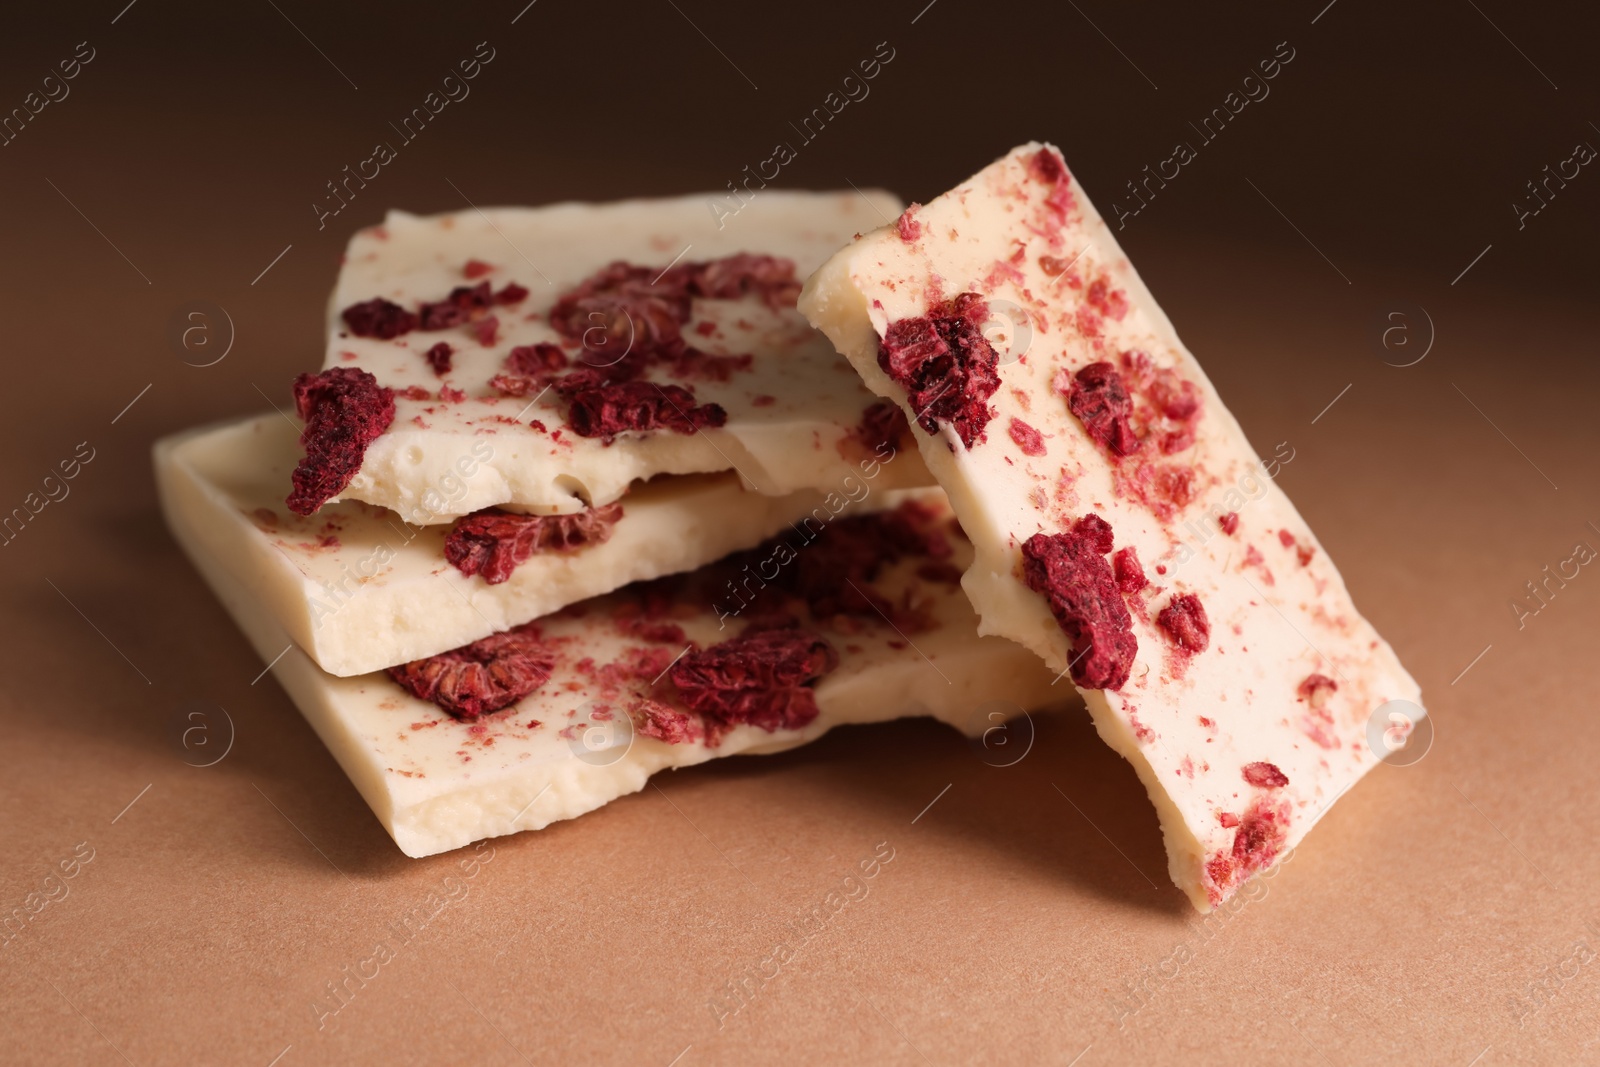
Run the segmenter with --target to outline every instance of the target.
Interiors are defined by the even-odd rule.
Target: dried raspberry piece
[[[869,450],[877,452],[887,445],[892,451],[905,434],[909,433],[909,426],[900,407],[892,401],[880,400],[869,405],[863,410],[861,419],[854,431],[855,438]]]
[[[670,677],[689,707],[724,728],[747,722],[768,731],[802,728],[816,718],[818,712],[811,686],[837,666],[839,657],[826,638],[797,627],[759,629],[752,627],[737,637],[717,645],[684,654],[670,670]]]
[[[700,717],[651,699],[641,699],[628,705],[627,711],[638,733],[671,744],[693,743],[705,735]]]
[[[418,316],[400,306],[382,298],[375,298],[346,307],[342,313],[342,318],[351,334],[360,337],[369,337],[388,340],[410,332],[418,328]]]
[[[437,376],[442,376],[450,371],[452,366],[453,348],[445,342],[439,342],[428,349],[424,357]]]
[[[463,268],[463,275],[469,279],[477,279],[491,272],[495,269],[492,265],[474,258],[467,261]]]
[[[514,374],[535,377],[567,368],[569,361],[567,354],[560,346],[546,342],[530,345],[513,347],[507,355],[507,366]]]
[[[950,423],[968,449],[980,439],[993,414],[987,402],[999,386],[998,355],[980,330],[988,315],[988,306],[976,293],[964,293],[931,309],[926,317],[899,319],[887,327],[878,354],[878,365],[904,389],[921,426],[930,434],[938,432],[939,421]]]
[[[1237,532],[1239,525],[1239,516],[1234,512],[1228,512],[1219,517],[1219,526],[1225,534],[1232,535]]]
[[[490,347],[495,344],[498,334],[499,321],[496,316],[490,315],[474,323],[472,327],[472,332],[479,344],[485,347]]]
[[[1112,558],[1113,569],[1119,590],[1125,595],[1132,595],[1138,593],[1149,585],[1149,581],[1143,569],[1135,548],[1130,545],[1117,551]]]
[[[1121,376],[1110,362],[1102,361],[1088,365],[1077,372],[1067,401],[1072,413],[1082,421],[1089,436],[1107,448],[1117,457],[1126,457],[1138,451],[1142,443],[1135,434],[1129,422],[1132,406],[1131,397]]]
[[[1029,424],[1012,416],[1009,427],[1009,435],[1025,455],[1037,457],[1046,454],[1046,448],[1041,433]]]
[[[317,374],[303,373],[295,380],[293,390],[296,409],[306,424],[299,440],[306,453],[292,474],[293,490],[286,501],[290,511],[307,516],[343,490],[359,469],[367,447],[393,422],[395,410],[393,390],[378,385],[375,376],[359,368],[334,367]]]
[[[1104,557],[1115,541],[1110,525],[1093,513],[1081,518],[1068,533],[1034,535],[1022,546],[1024,580],[1030,589],[1045,596],[1058,623],[1072,644],[1071,673],[1076,684],[1089,689],[1119,689],[1126,683],[1137,651],[1137,639],[1131,628],[1131,619],[1110,563]]]
[[[900,239],[908,243],[918,240],[923,233],[924,227],[920,220],[914,218],[914,213],[921,208],[921,204],[913,202],[899,217],[896,221],[895,230]]]
[[[1066,176],[1067,172],[1063,159],[1056,150],[1047,147],[1041,149],[1030,158],[1028,166],[1031,172],[1041,181],[1048,183],[1054,183]]]
[[[1181,422],[1193,420],[1199,413],[1201,406],[1201,394],[1194,383],[1181,377],[1169,369],[1162,369],[1156,373],[1149,387],[1149,397],[1153,404],[1168,418]]]
[[[459,518],[445,539],[444,552],[446,560],[469,577],[480,573],[488,584],[498,584],[508,580],[515,568],[535,553],[551,551],[570,551],[609,540],[615,523],[623,516],[623,506],[618,502],[566,515],[523,515],[490,508]]]
[[[1173,597],[1157,616],[1157,623],[1182,650],[1193,653],[1203,652],[1209,645],[1209,622],[1200,599],[1193,594],[1180,594]]]
[[[419,317],[420,329],[428,331],[435,331],[457,326],[469,321],[474,312],[487,308],[492,302],[490,282],[483,281],[474,286],[455,287],[443,301],[422,304]]]
[[[516,304],[526,299],[530,290],[514,282],[506,285],[493,296],[493,303],[503,306]]]
[[[714,260],[684,264],[679,268],[686,290],[694,296],[709,299],[736,299],[751,294],[758,295],[766,305],[774,309],[791,308],[795,306],[803,282],[796,277],[794,263],[789,259],[762,254],[741,253]]]
[[[535,379],[513,375],[497,374],[490,379],[489,385],[503,394],[515,397],[524,397],[542,390],[543,386]]]
[[[1338,685],[1335,680],[1319,673],[1313,673],[1301,682],[1297,689],[1297,696],[1314,708],[1321,709],[1330,695],[1338,690]]]
[[[1240,821],[1238,816],[1232,813],[1226,812],[1218,812],[1218,820],[1220,825],[1226,828],[1234,828],[1238,826]]]
[[[1247,783],[1257,787],[1271,789],[1281,788],[1289,784],[1289,779],[1276,765],[1269,762],[1257,761],[1242,766],[1242,776]]]
[[[1239,823],[1231,849],[1214,854],[1206,863],[1204,880],[1210,902],[1214,906],[1221,904],[1235,888],[1255,873],[1270,866],[1276,859],[1287,839],[1290,820],[1290,809],[1287,801],[1273,802],[1269,796],[1260,796],[1246,811]]]
[[[483,715],[514,704],[549,680],[555,661],[555,653],[541,643],[540,632],[535,623],[528,623],[450,651],[387,669],[388,676],[417,698],[433,702],[459,721],[471,722]]]
[[[695,405],[693,394],[685,387],[627,380],[583,389],[568,394],[570,406],[567,423],[579,436],[610,438],[626,430],[647,431],[665,429],[684,434],[692,434],[705,427],[720,427],[726,423],[726,411],[718,404]]]

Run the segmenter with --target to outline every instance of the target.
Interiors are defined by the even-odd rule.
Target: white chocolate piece
[[[852,435],[872,397],[842,359],[793,307],[774,311],[754,295],[738,300],[697,300],[684,339],[711,355],[752,355],[752,364],[724,381],[673,378],[659,366],[646,379],[692,387],[696,404],[718,403],[728,412],[726,425],[690,433],[625,431],[613,441],[579,437],[565,424],[566,405],[553,389],[539,398],[502,395],[489,381],[506,370],[511,348],[561,340],[547,314],[561,295],[615,260],[652,268],[749,252],[789,258],[801,280],[851,235],[897,213],[900,202],[885,192],[808,193],[764,191],[732,220],[717,220],[704,197],[462,211],[428,218],[392,211],[383,223],[354,235],[331,299],[325,368],[356,367],[371,372],[384,387],[426,389],[435,399],[413,400],[397,394],[395,421],[366,450],[361,467],[340,496],[391,508],[411,523],[436,523],[489,506],[511,504],[539,513],[570,512],[619,499],[631,482],[664,473],[739,472],[753,490],[770,495],[836,488],[864,454]],[[349,306],[380,297],[414,311],[420,302],[443,300],[452,288],[483,281],[497,291],[514,281],[531,292],[520,304],[494,308],[499,337],[486,348],[464,327],[408,333],[390,340],[350,336],[340,315]],[[485,436],[494,452],[442,507],[438,488]],[[909,449],[905,461],[887,474],[899,488],[932,485],[920,459]],[[454,348],[452,369],[440,378],[423,356],[439,341]],[[467,278],[462,271],[470,259],[494,266],[489,274]],[[442,386],[461,391],[466,398],[453,403],[437,399]]]
[[[1063,699],[1063,690],[1036,657],[1009,641],[978,637],[972,608],[955,584],[918,579],[914,558],[886,569],[871,587],[893,597],[912,588],[938,625],[911,635],[912,646],[887,624],[864,618],[848,636],[821,629],[840,653],[839,666],[814,686],[819,716],[802,729],[768,732],[750,724],[736,726],[711,748],[701,740],[669,743],[635,730],[624,708],[634,697],[649,694],[668,703],[675,699],[642,679],[625,679],[618,693],[603,693],[595,672],[578,665],[582,657],[607,665],[640,648],[671,657],[678,648],[632,637],[607,609],[639,600],[637,590],[623,590],[595,602],[578,618],[566,613],[540,621],[541,636],[561,648],[550,680],[518,703],[468,724],[456,721],[431,703],[415,699],[382,672],[349,678],[330,677],[293,646],[271,610],[246,583],[249,552],[237,543],[260,536],[250,525],[225,521],[233,509],[220,486],[201,496],[213,511],[178,505],[171,492],[177,480],[169,473],[162,482],[171,530],[264,660],[277,658],[272,670],[403,852],[417,858],[580,815],[644,787],[650,775],[661,769],[689,766],[722,756],[777,752],[811,741],[836,725],[883,721],[914,714],[930,714],[974,737],[993,729],[1007,716]],[[720,629],[717,611],[697,603],[675,622],[704,646],[728,639],[739,627]],[[971,547],[959,541],[954,560],[964,566]]]
[[[1030,143],[945,194],[844,248],[808,281],[799,307],[846,355],[872,390],[897,401],[915,421],[906,393],[879,365],[880,342],[893,322],[925,316],[942,302],[969,291],[987,300],[1001,379],[985,434],[968,449],[948,421],[932,435],[913,427],[924,457],[978,551],[962,583],[982,618],[980,632],[1011,638],[1037,653],[1056,672],[1067,672],[1075,650],[1043,597],[1024,582],[1021,547],[1033,534],[1061,534],[1090,512],[1110,522],[1117,549],[1133,545],[1151,585],[1126,599],[1139,649],[1121,689],[1085,689],[1084,695],[1101,737],[1134,765],[1160,814],[1172,878],[1202,913],[1229,897],[1243,881],[1297,843],[1337,797],[1379,760],[1368,740],[1368,721],[1387,700],[1409,701],[1413,720],[1421,714],[1418,688],[1389,647],[1357,611],[1334,565],[1273,478],[1293,452],[1262,462],[1064,164],[1053,182],[1055,148]],[[1119,460],[1069,409],[1066,393],[1079,369],[1108,360],[1130,381],[1136,419],[1147,435],[1140,451]],[[1210,621],[1209,648],[1189,656],[1158,624],[1159,612],[1181,593],[1198,596]],[[1180,430],[1150,385],[1159,378],[1169,390],[1191,382],[1202,404],[1193,443],[1161,442],[1162,432]],[[1301,692],[1312,674],[1333,679],[1337,691]],[[1285,786],[1251,784],[1246,775],[1271,779],[1266,763],[1288,778]],[[1122,362],[1129,351],[1148,354],[1149,366]],[[1219,525],[1228,513],[1239,523],[1231,536]]]
[[[634,582],[691,569],[756,544],[797,522],[823,522],[861,507],[879,507],[889,494],[880,488],[894,464],[917,456],[885,452],[862,462],[833,494],[805,491],[774,498],[747,491],[731,473],[664,477],[641,485],[622,499],[623,514],[604,543],[533,554],[501,584],[464,574],[444,558],[445,526],[410,526],[388,511],[353,500],[328,505],[310,517],[299,517],[283,506],[284,491],[299,454],[295,427],[276,413],[170,436],[155,446],[155,465],[170,522],[183,522],[206,553],[218,559],[282,630],[324,670],[338,676],[357,675],[437,654]]]

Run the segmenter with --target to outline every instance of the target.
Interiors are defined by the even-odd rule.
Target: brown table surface
[[[1600,806],[1595,803],[1600,565],[1586,564],[1520,619],[1511,604],[1566,561],[1600,550],[1600,384],[1586,219],[1600,178],[1581,179],[1520,235],[1502,201],[1578,134],[1584,39],[1562,20],[1504,27],[1563,84],[1557,95],[1474,12],[1415,19],[1391,42],[1384,16],[1349,4],[1280,32],[1262,12],[1229,14],[1216,49],[1190,47],[1210,9],[1169,32],[1102,3],[1088,12],[1162,86],[1158,94],[1066,6],[1054,15],[1114,114],[1063,109],[933,137],[911,90],[941,92],[965,43],[957,0],[845,32],[795,25],[822,57],[790,58],[731,11],[699,23],[764,84],[755,94],[670,10],[625,26],[629,58],[662,37],[669,49],[610,83],[592,38],[541,36],[595,24],[594,13],[544,3],[493,35],[505,57],[351,209],[320,232],[307,205],[328,179],[478,38],[475,25],[413,28],[396,54],[363,51],[370,32],[397,46],[398,29],[284,0],[279,15],[140,4],[118,17],[73,11],[16,47],[15,92],[90,35],[100,55],[0,159],[7,238],[0,274],[11,334],[0,436],[0,515],[22,505],[78,447],[94,458],[0,552],[0,918],[54,898],[0,946],[0,1062],[110,1064],[421,1062],[698,1064],[775,1062],[1502,1065],[1600,1063]],[[463,856],[403,857],[165,532],[155,504],[148,448],[162,434],[283,403],[292,374],[318,364],[322,306],[344,238],[390,204],[431,211],[484,202],[684,192],[718,185],[883,35],[902,47],[873,96],[795,165],[789,187],[888,184],[923,199],[1029,135],[1061,139],[1103,203],[1186,116],[1202,113],[1271,41],[1291,34],[1303,50],[1281,87],[1126,233],[1126,246],[1259,449],[1295,448],[1281,479],[1372,619],[1421,682],[1437,738],[1420,763],[1378,769],[1336,805],[1284,868],[1207,921],[1168,882],[1156,817],[1128,766],[1097,740],[1082,707],[1035,717],[1035,744],[1014,767],[989,767],[954,732],[925,720],[841,730],[805,750],[667,774],[596,813]],[[678,111],[640,130],[637,159],[599,111],[551,114],[574,169],[554,172],[502,138],[506,118],[537,143],[546,62],[563,83],[645,100],[680,76],[714,84],[732,111],[702,128]],[[171,327],[200,298],[227,309],[234,345],[213,367],[185,366]],[[879,849],[894,859],[808,938],[795,925]],[[212,767],[177,740],[194,709],[207,709]],[[917,158],[876,144],[899,121],[920,122]],[[1359,218],[1416,220],[1385,245]],[[1382,328],[1399,321],[1413,346],[1382,348]],[[795,950],[775,975],[765,963],[783,940]],[[1432,137],[1392,173],[1382,160]]]

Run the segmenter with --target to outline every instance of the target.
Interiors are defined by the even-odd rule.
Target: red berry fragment
[[[1112,562],[1117,585],[1120,591],[1125,595],[1132,595],[1138,593],[1149,585],[1149,581],[1143,569],[1135,548],[1130,545],[1117,551],[1113,556]]]
[[[529,292],[527,288],[513,282],[509,283],[498,292],[494,294],[493,300],[495,304],[504,306],[516,304],[527,298]]]
[[[1088,365],[1077,372],[1068,399],[1068,406],[1072,413],[1082,421],[1089,436],[1120,458],[1131,455],[1139,450],[1141,443],[1129,422],[1132,406],[1131,397],[1121,376],[1109,362],[1101,361]]]
[[[1166,607],[1158,614],[1157,623],[1181,649],[1192,653],[1203,652],[1209,645],[1209,622],[1202,604],[1198,597],[1192,594],[1180,594],[1173,597]]]
[[[615,523],[623,516],[623,506],[618,502],[566,515],[523,515],[490,508],[459,518],[445,539],[444,552],[446,560],[468,576],[480,574],[488,584],[498,584],[508,580],[515,568],[534,554],[549,551],[566,552],[609,540]]]
[[[467,261],[463,268],[463,275],[469,279],[477,279],[493,271],[494,266],[474,258]]]
[[[1242,776],[1246,782],[1259,788],[1276,789],[1288,785],[1289,779],[1277,766],[1269,762],[1253,762],[1242,766]]]
[[[1022,420],[1013,417],[1010,421],[1009,435],[1025,455],[1036,457],[1045,455],[1046,449],[1042,435],[1038,430]]]
[[[826,639],[798,627],[750,630],[724,643],[684,654],[668,672],[686,705],[723,729],[747,722],[768,731],[802,728],[816,718],[818,711],[811,685],[837,667],[838,655]]]
[[[628,705],[627,710],[638,733],[671,744],[691,743],[705,735],[701,719],[697,716],[651,699],[641,699]]]
[[[485,347],[492,347],[497,340],[499,323],[497,316],[490,315],[474,323],[472,327],[472,332],[479,344]]]
[[[490,283],[484,280],[475,286],[455,287],[443,301],[422,304],[419,317],[421,329],[429,331],[440,330],[464,324],[472,318],[474,313],[490,306],[492,299]]]
[[[568,356],[560,346],[546,342],[542,342],[532,345],[512,347],[507,357],[507,366],[514,374],[534,377],[563,369],[568,366]]]
[[[980,331],[989,314],[987,304],[975,293],[964,293],[931,309],[926,317],[899,319],[887,327],[878,354],[878,365],[903,388],[921,426],[930,434],[937,432],[940,421],[951,424],[968,449],[980,440],[993,414],[987,402],[999,387],[998,354]]]
[[[1231,535],[1237,532],[1239,525],[1239,516],[1234,512],[1228,512],[1219,517],[1219,526],[1225,534]]]
[[[1214,906],[1221,904],[1235,889],[1253,874],[1270,866],[1277,858],[1287,839],[1290,820],[1290,807],[1286,800],[1273,801],[1269,796],[1260,796],[1247,810],[1239,823],[1231,848],[1214,854],[1206,863],[1204,880],[1210,902]]]
[[[705,427],[719,427],[727,423],[726,411],[718,404],[695,405],[694,396],[686,387],[638,381],[625,381],[563,391],[570,404],[567,422],[579,436],[610,438],[626,430],[645,431],[665,429],[684,434],[692,434]]]
[[[427,350],[425,357],[430,366],[438,376],[442,376],[451,370],[453,353],[452,347],[444,342],[439,342]]]
[[[854,437],[871,451],[880,452],[886,447],[892,452],[896,449],[903,435],[909,433],[909,426],[900,407],[892,401],[880,400],[869,405],[863,410],[861,420],[855,430]]]
[[[1300,699],[1306,701],[1311,707],[1321,709],[1330,695],[1338,690],[1338,685],[1335,680],[1319,673],[1313,673],[1303,680],[1297,688],[1297,694]]]
[[[342,317],[351,334],[360,337],[367,337],[388,340],[410,332],[418,328],[418,316],[404,308],[387,300],[377,298],[352,305],[343,310]]]
[[[367,447],[394,421],[395,409],[393,390],[378,385],[375,376],[358,368],[335,367],[316,374],[304,373],[295,380],[293,392],[296,409],[306,424],[299,440],[306,453],[292,474],[293,489],[286,503],[295,514],[309,515],[343,490],[358,471]]]
[[[896,232],[900,239],[908,243],[918,240],[922,234],[924,229],[923,223],[915,217],[914,213],[920,209],[921,205],[913,202],[897,219],[895,225]]]
[[[387,669],[390,677],[417,698],[433,702],[458,720],[468,722],[517,702],[549,680],[556,659],[552,650],[541,644],[540,633],[535,623],[528,623],[450,651]]]
[[[1066,175],[1066,168],[1061,156],[1056,150],[1046,147],[1039,150],[1029,161],[1029,170],[1041,181],[1048,183],[1056,182]]]
[[[1137,639],[1131,628],[1131,619],[1112,567],[1105,557],[1114,540],[1111,528],[1100,516],[1089,514],[1080,519],[1068,533],[1034,535],[1022,546],[1024,580],[1030,589],[1045,596],[1056,619],[1072,646],[1070,669],[1075,683],[1089,689],[1119,689],[1126,683],[1137,651]]]

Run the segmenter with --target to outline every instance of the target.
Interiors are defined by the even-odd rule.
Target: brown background
[[[82,841],[95,857],[0,955],[0,1061],[21,1063],[678,1062],[1479,1064],[1600,1063],[1600,918],[1594,681],[1600,578],[1587,566],[1520,630],[1509,602],[1582,541],[1600,549],[1594,244],[1600,176],[1586,169],[1520,231],[1510,203],[1581,139],[1600,147],[1591,15],[1508,3],[1171,5],[836,4],[574,3],[443,5],[186,4],[114,1],[4,16],[0,108],[10,109],[83,39],[97,56],[0,156],[5,245],[0,282],[10,339],[0,510],[10,510],[83,440],[96,452],[70,489],[1,550],[0,911],[19,906]],[[1297,449],[1281,480],[1340,564],[1358,600],[1420,679],[1439,735],[1420,764],[1379,770],[1341,802],[1257,899],[1204,925],[1167,881],[1155,817],[1129,769],[1097,741],[1081,709],[1041,718],[1028,756],[1000,770],[930,722],[845,730],[804,751],[674,774],[590,817],[493,845],[493,859],[460,883],[459,857],[403,858],[251,652],[162,529],[147,464],[152,439],[195,423],[260,410],[318,357],[323,304],[343,241],[385,210],[696,192],[736,178],[885,39],[896,58],[778,179],[787,188],[877,184],[924,200],[1021,140],[1053,139],[1103,208],[1284,39],[1296,59],[1120,236],[1258,446]],[[484,39],[497,58],[344,212],[319,233],[310,203]],[[721,1027],[710,1005],[882,843],[895,859]],[[465,887],[320,1031],[315,1004],[405,916],[451,886]],[[237,336],[213,367],[169,342],[169,323],[195,299],[225,307]],[[174,736],[197,706],[230,752],[209,769]],[[1385,350],[1379,339],[1388,312],[1402,312],[1414,347]]]

